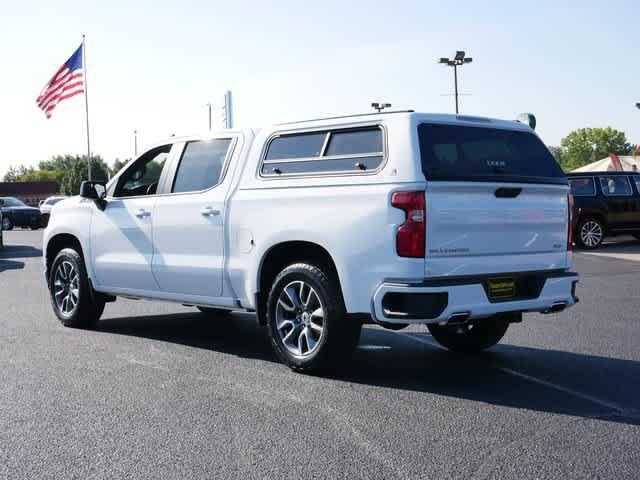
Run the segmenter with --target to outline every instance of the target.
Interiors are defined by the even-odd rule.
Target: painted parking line
[[[358,345],[357,348],[361,350],[370,350],[368,351],[375,350],[391,350],[392,348],[391,346],[387,345],[383,345],[365,344],[361,344],[363,345]]]
[[[636,413],[621,406],[582,392],[577,391],[564,386],[560,385],[508,368],[494,365],[490,366],[510,375],[515,376],[528,381],[590,402],[620,414],[634,414]],[[420,337],[403,332],[395,331],[389,331],[413,340],[417,342],[437,348],[444,349],[441,345],[434,341],[421,336]]]

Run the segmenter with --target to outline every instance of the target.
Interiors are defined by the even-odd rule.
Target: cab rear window
[[[537,136],[530,132],[471,126],[436,124],[420,124],[418,128],[419,141],[423,172],[428,180],[526,182],[567,184],[566,176],[549,151]]]

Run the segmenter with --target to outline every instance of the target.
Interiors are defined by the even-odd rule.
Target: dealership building
[[[19,199],[28,205],[37,207],[41,201],[51,196],[59,193],[59,184],[54,181],[35,181],[31,182],[0,182],[0,197],[14,197]]]

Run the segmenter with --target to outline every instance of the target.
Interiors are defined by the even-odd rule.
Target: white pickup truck
[[[523,312],[556,312],[574,304],[577,275],[571,272],[571,199],[566,177],[538,136],[526,124],[477,117],[425,114],[406,111],[331,118],[277,125],[259,130],[226,131],[198,137],[174,138],[155,146],[125,166],[106,186],[85,181],[78,196],[55,204],[44,238],[45,273],[55,314],[65,326],[88,327],[95,325],[107,303],[119,296],[170,301],[196,307],[206,314],[221,317],[232,309],[256,312],[259,324],[265,325],[278,357],[296,371],[309,371],[333,365],[358,344],[362,323],[373,322],[394,330],[416,323],[426,324],[435,339],[453,351],[476,351],[499,343],[510,323],[521,321]]]

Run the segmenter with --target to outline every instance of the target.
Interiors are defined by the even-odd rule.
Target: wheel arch
[[[51,265],[57,255],[62,249],[70,247],[76,249],[79,254],[83,259],[86,266],[86,261],[81,241],[75,235],[68,233],[59,233],[52,236],[48,241],[46,245],[45,268],[46,279],[48,280]]]
[[[261,259],[257,273],[256,283],[257,289],[255,303],[259,323],[264,325],[266,316],[264,309],[269,290],[273,281],[280,271],[290,264],[302,261],[309,261],[319,266],[327,268],[327,274],[332,276],[337,281],[339,292],[342,297],[342,291],[339,272],[333,257],[327,249],[315,242],[299,240],[291,240],[275,244],[266,250]]]

